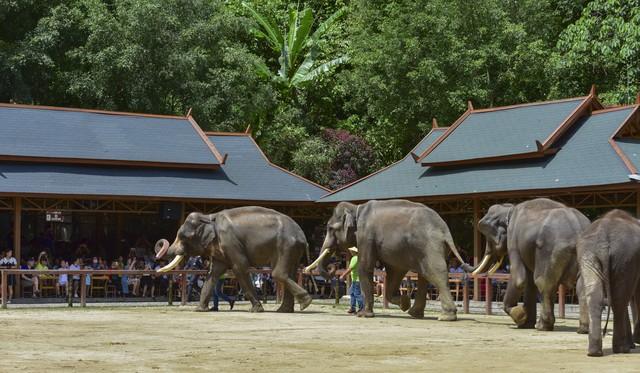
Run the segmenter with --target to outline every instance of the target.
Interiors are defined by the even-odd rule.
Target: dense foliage
[[[401,0],[376,2],[365,0],[252,1],[245,4],[240,0],[3,0],[0,9],[0,101],[158,113],[184,114],[190,107],[201,126],[213,130],[243,130],[250,124],[258,141],[273,161],[334,189],[401,157],[430,129],[432,117],[437,117],[441,125],[449,125],[465,109],[467,99],[482,107],[586,94],[592,82],[597,84],[600,97],[608,104],[631,103],[640,87],[640,0],[480,0]]]

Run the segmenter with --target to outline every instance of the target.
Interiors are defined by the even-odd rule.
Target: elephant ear
[[[201,225],[199,231],[199,236],[201,240],[202,247],[208,248],[215,239],[217,235],[215,227],[215,219],[201,219]]]
[[[355,229],[355,220],[353,216],[350,211],[346,210],[345,209],[345,213],[343,217],[343,234],[342,241],[344,242],[348,242],[349,237]]]

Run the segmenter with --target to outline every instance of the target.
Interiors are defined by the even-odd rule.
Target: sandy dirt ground
[[[275,313],[273,304],[264,305],[268,312],[257,314],[247,312],[248,306],[240,304],[232,311],[213,313],[196,313],[193,306],[177,307],[147,307],[23,309],[0,310],[0,336],[1,371],[190,371],[257,372],[391,372],[433,371],[532,372],[551,371],[574,372],[638,372],[640,368],[640,348],[629,354],[611,355],[611,336],[605,339],[605,358],[590,358],[586,356],[587,336],[575,334],[577,320],[558,320],[555,332],[541,332],[515,329],[508,318],[503,316],[460,315],[458,322],[437,322],[435,313],[429,313],[424,320],[414,320],[398,310],[377,310],[377,318],[361,319],[347,315],[344,306],[314,305],[302,313],[288,314]]]

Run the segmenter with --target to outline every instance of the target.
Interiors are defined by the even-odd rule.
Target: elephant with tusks
[[[300,310],[304,310],[312,301],[311,296],[294,280],[300,260],[308,247],[305,235],[299,225],[291,218],[274,210],[261,207],[250,206],[230,209],[208,215],[194,212],[189,215],[178,231],[174,241],[170,246],[167,240],[159,240],[156,245],[156,258],[167,256],[174,259],[158,272],[172,271],[185,257],[198,256],[211,258],[211,266],[201,293],[199,311],[207,311],[215,281],[229,269],[233,271],[246,297],[252,304],[251,312],[262,312],[263,308],[257,297],[249,272],[250,267],[271,266],[273,279],[282,284],[284,288],[284,298],[278,312],[294,312],[294,298],[300,305]]]
[[[494,204],[477,224],[486,241],[485,257],[472,273],[493,272],[499,268],[505,256],[509,257],[511,279],[508,283],[503,305],[506,313],[510,315],[519,328],[535,328],[548,331],[553,330],[555,321],[553,310],[554,300],[559,284],[572,288],[578,283],[578,291],[581,286],[581,281],[578,277],[578,266],[576,252],[576,243],[579,236],[590,224],[590,220],[576,209],[567,207],[563,204],[546,198],[539,198],[516,204]],[[581,303],[581,319],[578,333],[585,333],[589,330],[585,307]],[[536,324],[537,291],[542,295],[542,311]],[[518,300],[524,291],[524,306],[518,305]]]
[[[377,261],[383,262],[386,272],[385,293],[389,302],[399,305],[403,311],[407,311],[413,318],[423,318],[426,302],[427,282],[433,284],[439,292],[442,309],[439,321],[453,321],[457,319],[457,311],[449,290],[447,256],[450,249],[465,268],[470,269],[463,261],[457,250],[448,227],[442,218],[433,210],[421,204],[403,200],[393,200],[379,201],[373,200],[360,205],[344,202],[339,203],[335,208],[331,217],[327,223],[326,234],[320,255],[317,260],[305,269],[307,273],[318,266],[321,274],[327,273],[324,268],[326,260],[331,254],[340,251],[344,252],[355,245],[358,249],[358,267],[364,302],[364,308],[358,316],[373,317],[373,273]],[[409,270],[418,273],[417,290],[414,303],[410,309],[410,297],[397,295],[400,283]]]

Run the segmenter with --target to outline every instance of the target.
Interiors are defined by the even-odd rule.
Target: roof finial
[[[592,84],[589,95],[593,97],[596,97],[597,96],[596,85],[594,84]]]
[[[251,134],[251,125],[249,124],[246,128],[244,132],[246,134]]]
[[[467,110],[469,111],[473,111],[474,109],[473,105],[471,100],[468,100],[467,103]]]
[[[439,128],[438,125],[437,119],[434,116],[432,119],[432,128]]]
[[[191,116],[192,108],[190,107],[187,112],[186,116],[187,118]]]
[[[640,104],[640,91],[638,91],[636,98],[636,104]]]

